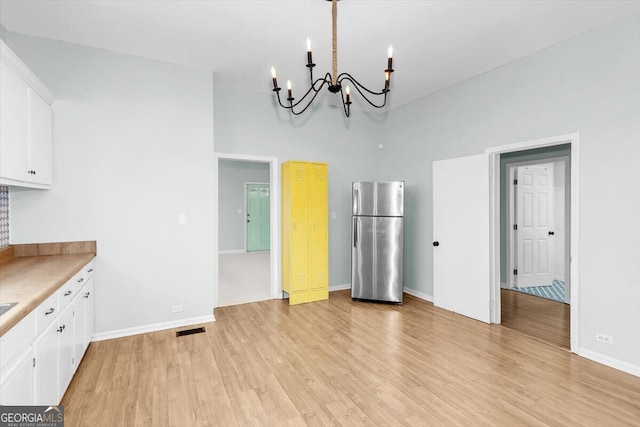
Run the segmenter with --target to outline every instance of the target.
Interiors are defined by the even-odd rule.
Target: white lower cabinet
[[[92,263],[90,263],[71,279],[77,286],[73,286],[68,282],[19,323],[0,338],[0,375],[0,405],[57,405],[61,400],[92,338],[94,329],[94,283],[92,275]],[[68,293],[71,288],[73,295]]]
[[[69,306],[60,315],[57,329],[58,335],[58,398],[57,402],[61,399],[73,376],[75,369],[73,358],[74,346],[74,313],[73,306]]]
[[[26,401],[30,403],[34,402],[35,394],[34,371],[35,370],[34,363],[34,349],[30,348],[23,358],[22,358],[3,382],[0,388],[0,401],[2,405],[24,405]]]

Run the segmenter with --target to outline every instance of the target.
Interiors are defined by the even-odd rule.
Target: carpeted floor
[[[553,280],[552,284],[548,286],[521,287],[513,287],[512,290],[529,294],[553,300],[565,303],[565,282],[558,280]]]

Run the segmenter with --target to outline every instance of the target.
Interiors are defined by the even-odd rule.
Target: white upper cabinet
[[[0,184],[41,188],[50,188],[52,181],[52,127],[51,114],[52,94],[36,76],[26,66],[4,42],[0,42]]]

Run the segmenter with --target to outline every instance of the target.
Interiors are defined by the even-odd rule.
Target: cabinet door
[[[0,387],[0,405],[33,405],[35,396],[34,381],[34,350],[31,348],[20,361],[16,367],[12,371]]]
[[[311,301],[328,298],[328,199],[327,168],[326,164],[313,163],[309,165],[309,177],[308,181],[310,229],[309,247],[310,273]]]
[[[59,404],[58,383],[58,325],[55,321],[43,332],[35,344],[36,350],[36,405],[55,405]]]
[[[69,306],[60,315],[58,327],[59,334],[58,343],[58,357],[59,367],[58,386],[59,398],[61,399],[66,389],[70,382],[74,372],[73,348],[74,330],[74,316],[73,306]]]
[[[73,320],[74,324],[73,331],[73,360],[74,370],[77,368],[86,349],[86,333],[85,329],[86,321],[86,300],[84,297],[86,286],[86,284],[73,301],[73,314],[74,312]]]
[[[293,281],[292,286],[292,292],[301,291],[307,291],[309,288],[309,280],[308,276],[309,264],[308,241],[309,243],[309,214],[307,180],[308,171],[306,163],[293,163],[293,172],[290,183],[291,193],[291,261],[292,277]]]
[[[52,132],[51,109],[50,105],[29,87],[28,91],[29,111],[29,169],[30,173],[26,176],[28,181],[39,184],[52,184]]]
[[[28,167],[28,109],[27,84],[11,69],[3,61],[0,65],[0,177],[13,180],[21,181],[26,180]]]
[[[85,301],[85,351],[88,346],[91,341],[92,341],[95,330],[95,296],[94,292],[95,286],[94,281],[92,277],[90,277],[89,280],[85,286],[82,297]]]

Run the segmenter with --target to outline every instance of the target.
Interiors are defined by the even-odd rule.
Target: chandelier
[[[290,110],[293,115],[300,115],[308,108],[325,85],[332,94],[340,93],[343,107],[346,117],[350,115],[351,96],[349,82],[372,107],[383,108],[386,104],[387,96],[390,91],[389,87],[391,74],[394,71],[392,67],[392,47],[389,45],[387,67],[384,71],[384,87],[380,92],[372,91],[364,86],[348,73],[337,73],[337,0],[327,0],[332,2],[332,34],[333,50],[332,73],[327,72],[324,77],[314,80],[313,69],[317,65],[313,63],[310,39],[307,39],[307,67],[309,71],[310,86],[302,97],[295,102],[293,94],[291,81],[287,81],[287,103],[283,104],[280,95],[281,88],[278,86],[276,70],[272,66],[271,71],[274,91],[281,107]],[[376,99],[378,103],[372,101],[370,97]],[[345,86],[343,91],[343,83]]]

